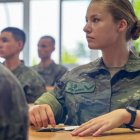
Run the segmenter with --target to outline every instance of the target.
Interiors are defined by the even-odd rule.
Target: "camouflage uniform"
[[[21,84],[24,90],[26,98],[28,103],[33,103],[40,95],[46,91],[45,86],[45,82],[39,74],[35,71],[28,67],[23,64],[25,63],[21,63],[15,70],[12,70],[13,74],[17,77]]]
[[[46,83],[46,86],[54,86],[55,82],[58,81],[67,70],[68,69],[63,66],[58,64],[57,64],[54,62],[53,62],[46,68],[42,68],[38,65],[33,66],[32,68],[38,72],[44,79]]]
[[[128,104],[129,104],[140,109],[140,58],[136,57],[134,54],[130,53],[129,59],[126,65],[119,70],[111,79],[110,73],[104,64],[102,58],[99,59],[86,65],[80,66],[65,74],[57,84],[57,86],[53,91],[49,91],[52,93],[45,93],[34,103],[39,104],[43,104],[45,103],[50,105],[54,113],[57,122],[61,122],[63,118],[67,113],[67,118],[64,124],[75,125],[79,125],[89,120],[98,116],[109,112],[118,108],[124,108]]]
[[[0,64],[0,140],[27,140],[28,124],[28,109],[27,104],[23,90],[18,81],[9,70],[8,70]]]

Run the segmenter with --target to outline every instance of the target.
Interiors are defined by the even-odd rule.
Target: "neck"
[[[116,49],[114,48],[111,49],[113,50],[104,51],[102,52],[103,56],[103,60],[105,65],[107,66],[105,67],[112,68],[118,68],[122,67],[127,63],[129,55],[129,50],[126,45],[124,48],[124,46],[122,47],[120,47]],[[117,45],[116,47],[118,47]]]
[[[45,60],[47,59],[43,60],[45,59],[41,59],[41,63],[40,61],[39,66],[45,68],[49,66],[47,65],[49,65],[54,61],[50,59]]]
[[[14,59],[9,59],[5,60],[4,64],[8,69],[12,70],[16,69],[21,62],[19,59],[18,57],[18,59],[16,58]]]

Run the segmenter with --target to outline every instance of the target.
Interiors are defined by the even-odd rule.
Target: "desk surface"
[[[30,127],[29,132],[29,140],[139,140],[140,138],[140,130],[135,130],[137,131],[133,132],[130,130],[129,129],[117,128],[107,132],[102,136],[98,137],[94,137],[90,136],[84,137],[71,136],[70,132],[66,131],[52,132],[36,132],[34,129],[33,131]]]

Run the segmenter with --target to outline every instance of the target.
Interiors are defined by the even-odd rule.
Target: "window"
[[[21,2],[13,2],[11,3],[0,3],[0,31],[5,28],[9,26],[11,26],[18,27],[22,29],[23,27],[23,3]],[[0,58],[1,63],[4,60]],[[20,57],[22,58],[22,52]]]
[[[53,54],[53,58],[58,64],[59,60],[59,55],[58,36],[59,18],[58,14],[59,10],[58,0],[43,0],[45,1],[37,0],[31,0],[30,6],[31,4],[30,11],[30,64],[33,65],[38,63],[39,61],[39,60],[37,52],[37,44],[40,37],[44,35],[49,35],[53,36],[56,40],[56,49],[54,53]]]
[[[90,50],[88,49],[86,39],[84,31],[83,33],[83,28],[85,24],[85,20],[86,10],[88,6],[89,2],[90,1],[84,0],[82,1],[63,1],[62,6],[62,63],[65,64],[71,65],[74,64],[81,64],[89,62],[90,58]]]

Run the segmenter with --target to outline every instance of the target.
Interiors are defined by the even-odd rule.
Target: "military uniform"
[[[32,68],[38,72],[42,77],[42,79],[43,77],[46,83],[46,86],[54,86],[55,82],[58,81],[67,70],[67,68],[61,65],[57,64],[53,61],[48,67],[44,68],[42,68],[38,65],[33,66]]]
[[[34,103],[39,104],[43,104],[45,103],[50,105],[54,113],[57,122],[61,122],[67,113],[65,124],[74,125],[79,125],[89,120],[98,116],[119,108],[124,108],[128,104],[132,105],[138,109],[140,109],[140,58],[136,57],[133,53],[130,53],[129,58],[127,64],[123,67],[112,77],[110,73],[104,64],[102,58],[97,59],[97,60],[86,65],[80,66],[65,74],[62,78],[57,84],[57,86],[51,93],[45,93]]]
[[[21,63],[16,69],[12,70],[13,74],[17,77],[21,84],[24,90],[26,98],[28,103],[32,103],[40,96],[46,91],[45,86],[45,82],[39,74],[35,71],[28,67],[23,64],[25,63]]]
[[[0,140],[27,140],[28,124],[28,108],[27,104],[23,90],[18,81],[9,70],[8,70],[0,64]]]

